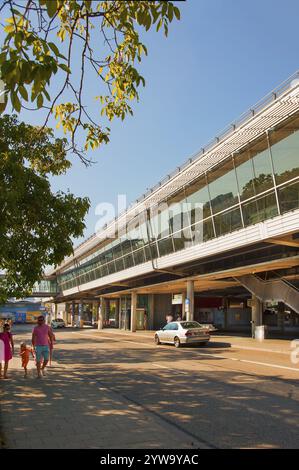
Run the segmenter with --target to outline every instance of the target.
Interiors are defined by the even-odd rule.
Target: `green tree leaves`
[[[21,2],[10,0],[4,9],[7,16],[4,28],[4,39],[0,55],[0,75],[5,83],[8,95],[15,111],[20,112],[24,101],[30,100],[39,110],[45,106],[45,100],[50,101],[50,110],[45,112],[44,124],[47,124],[49,117],[53,114],[71,142],[71,149],[80,155],[76,141],[76,134],[79,130],[85,134],[85,150],[90,148],[94,149],[110,141],[105,120],[110,121],[115,118],[123,119],[133,112],[130,102],[139,100],[139,86],[145,86],[145,80],[136,68],[136,62],[140,63],[148,48],[140,41],[139,34],[141,28],[148,32],[152,27],[158,32],[161,28],[167,37],[169,25],[172,21],[180,19],[180,10],[170,1],[142,1],[41,0]],[[87,71],[95,74],[95,79],[99,89],[98,95],[104,99],[98,100],[100,112],[92,116],[84,102],[91,98],[85,82]]]
[[[52,18],[55,14],[57,11],[58,2],[55,0],[48,0],[44,3],[46,3],[47,12],[50,18]]]
[[[9,297],[19,297],[26,296],[32,288],[35,282],[40,280],[43,275],[43,271],[46,266],[59,264],[64,257],[72,253],[72,237],[81,236],[85,227],[84,218],[89,207],[88,198],[77,198],[69,193],[52,193],[48,179],[49,174],[57,175],[64,172],[71,166],[66,157],[66,147],[67,141],[63,139],[55,139],[51,129],[42,130],[17,121],[16,116],[4,115],[0,120],[0,270],[5,270],[5,278],[0,278],[0,302],[4,302]]]

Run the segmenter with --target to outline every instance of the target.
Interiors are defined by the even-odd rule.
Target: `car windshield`
[[[203,326],[197,322],[193,321],[192,323],[191,321],[189,322],[185,321],[187,322],[182,322],[180,323],[183,329],[202,328],[201,327]]]

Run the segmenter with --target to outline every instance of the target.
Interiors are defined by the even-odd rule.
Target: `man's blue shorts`
[[[44,361],[48,361],[49,359],[49,346],[45,345],[44,346],[38,345],[35,347],[36,355],[36,361],[41,363],[42,357]]]

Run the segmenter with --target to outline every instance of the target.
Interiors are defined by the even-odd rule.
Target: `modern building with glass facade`
[[[75,312],[79,321],[87,304],[93,321],[99,318],[99,326],[111,325],[132,330],[159,327],[168,312],[204,321],[213,322],[226,329],[249,329],[252,320],[257,325],[265,322],[274,329],[285,331],[299,328],[299,217],[299,75],[295,74],[227,129],[199,153],[145,194],[117,218],[74,250],[74,254],[49,274],[56,279],[59,292],[55,301],[65,303],[70,319],[74,322]]]

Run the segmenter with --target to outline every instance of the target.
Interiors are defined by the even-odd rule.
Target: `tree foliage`
[[[4,115],[0,120],[0,270],[5,272],[5,277],[0,278],[0,302],[5,301],[7,297],[22,297],[29,293],[35,282],[41,279],[45,266],[58,264],[73,251],[72,238],[81,236],[85,227],[83,220],[89,207],[89,202],[87,198],[77,198],[70,193],[53,193],[47,176],[61,174],[67,170],[70,164],[66,156],[66,147],[67,143],[65,139],[54,139],[52,129],[40,129],[17,121],[16,116]]]
[[[131,101],[139,99],[138,86],[146,84],[136,67],[136,62],[141,62],[142,56],[147,54],[147,49],[140,39],[140,31],[154,28],[158,31],[162,28],[167,37],[169,24],[175,19],[180,20],[180,11],[172,2],[160,1],[136,1],[54,0],[28,0],[23,2],[11,0],[4,0],[1,10],[9,12],[4,29],[4,40],[0,56],[0,74],[5,83],[12,106],[18,112],[30,102],[34,104],[36,109],[46,108],[44,126],[46,126],[51,115],[55,116],[57,123],[70,138],[70,149],[84,159],[84,153],[90,148],[94,149],[104,143],[109,142],[110,129],[102,123],[111,121],[115,117],[123,120],[127,114],[132,114]],[[103,118],[93,117],[85,103],[85,99],[88,94],[85,83],[87,71],[92,71],[99,84],[99,93],[95,98],[99,104],[99,111]],[[81,149],[75,137],[79,129],[83,132],[85,143]],[[58,90],[54,95],[52,91],[54,82]],[[54,79],[58,71],[64,74],[63,81],[60,74]],[[5,110],[6,102],[1,107]]]

